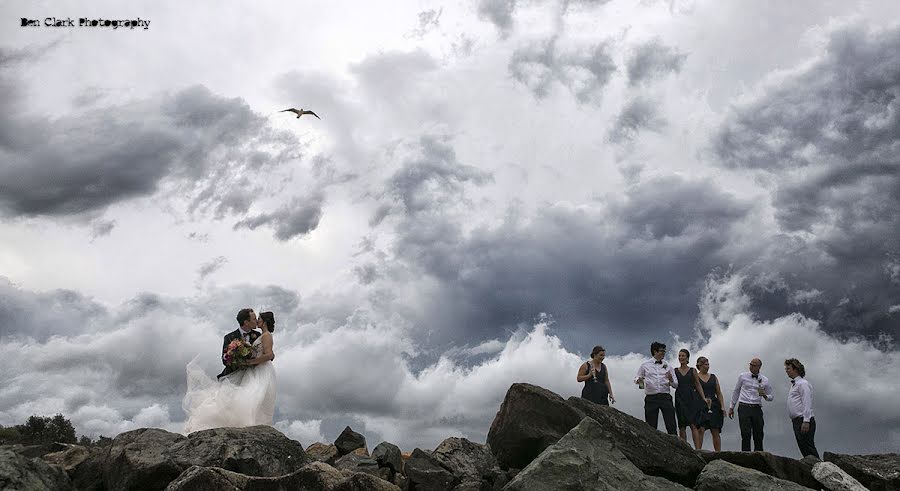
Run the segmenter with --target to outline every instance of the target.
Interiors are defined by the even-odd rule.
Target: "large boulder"
[[[337,448],[332,444],[328,444],[317,442],[307,447],[306,452],[309,457],[315,461],[324,462],[332,466],[339,456]]]
[[[872,491],[893,491],[900,490],[900,454],[893,453],[887,454],[855,455],[849,455],[824,452],[824,460],[835,464]]]
[[[314,462],[290,474],[272,477],[253,477],[215,467],[191,466],[166,488],[166,491],[272,491],[299,490],[334,491],[400,491],[392,484],[367,474],[351,473],[347,475],[321,462]]]
[[[467,488],[479,489],[483,481],[488,481],[492,478],[491,470],[497,465],[496,460],[487,446],[472,442],[464,438],[450,437],[441,442],[431,454],[435,461],[452,474],[460,479],[461,483],[456,489]]]
[[[89,458],[91,454],[90,449],[83,446],[75,445],[65,445],[64,450],[46,454],[42,457],[44,461],[61,467],[71,476],[75,468]]]
[[[334,467],[339,470],[349,470],[353,472],[361,472],[381,477],[382,476],[378,462],[373,457],[351,453],[341,457],[335,462]],[[390,477],[390,470],[386,469],[388,472],[387,476]]]
[[[191,466],[180,475],[165,488],[165,491],[240,491],[244,490],[250,478],[244,475],[216,467]]]
[[[697,480],[695,489],[699,491],[809,491],[806,487],[789,481],[776,478],[759,471],[742,467],[723,460],[714,460],[705,466]]]
[[[677,438],[655,430],[644,422],[611,407],[594,404],[579,397],[573,397],[567,400],[548,390],[528,384],[517,383],[511,386],[489,431],[487,441],[499,464],[505,468],[523,468],[546,448],[554,443],[587,416],[600,423],[604,438],[611,443],[645,474],[657,476],[691,487],[705,464],[704,460],[686,444]]]
[[[312,461],[307,455],[300,443],[290,439],[271,426],[261,425],[242,428],[218,428],[194,432],[171,446],[167,453],[183,470],[193,465],[204,467],[218,467],[250,476],[280,476],[292,473]]]
[[[361,473],[357,473],[341,482],[334,488],[334,491],[400,491],[400,488],[394,484],[369,474]]]
[[[442,467],[438,461],[430,454],[420,449],[416,448],[404,465],[404,473],[408,479],[408,489],[411,491],[438,491],[449,490],[461,481],[446,469]]]
[[[144,428],[123,433],[115,437],[108,449],[102,464],[103,483],[107,489],[151,490],[162,490],[172,481],[178,477],[188,465],[180,464],[173,459],[169,452],[172,447],[185,440],[184,436],[158,429]]]
[[[28,490],[40,491],[44,490],[53,491],[60,490],[64,491],[72,488],[69,478],[61,466],[52,465],[38,458],[27,457],[7,447],[0,447],[0,490]]]
[[[776,455],[766,452],[759,451],[753,452],[725,451],[721,452],[702,452],[701,456],[707,463],[717,460],[723,460],[742,467],[756,470],[777,478],[787,480],[814,489],[820,489],[819,483],[812,475],[812,466],[809,462]]]
[[[688,490],[684,486],[659,477],[647,476],[639,469],[605,437],[603,429],[599,423],[590,417],[585,417],[581,422],[555,443],[547,448],[503,488],[505,491],[554,490],[615,491],[624,489],[657,490]]]
[[[354,431],[347,425],[345,428],[335,441],[334,444],[338,451],[340,456],[348,454],[357,449],[361,448],[366,449],[367,454],[366,441],[364,436]]]
[[[813,467],[812,474],[820,484],[830,491],[865,491],[868,489],[832,462],[818,462]]]
[[[379,466],[389,468],[396,473],[402,471],[402,454],[400,449],[395,445],[388,442],[380,442],[374,449],[371,455],[377,462]]]

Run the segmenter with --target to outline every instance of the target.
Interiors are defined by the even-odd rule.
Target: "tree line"
[[[59,414],[52,416],[31,415],[24,424],[5,427],[0,424],[0,445],[10,444],[37,445],[55,443],[65,443],[86,446],[108,444],[113,439],[101,435],[96,441],[85,435],[76,438],[76,431],[70,420]]]

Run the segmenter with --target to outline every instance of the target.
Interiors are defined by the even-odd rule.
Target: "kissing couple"
[[[243,427],[257,425],[271,425],[273,421],[276,393],[276,376],[272,361],[275,357],[273,349],[274,314],[270,312],[261,312],[258,319],[253,309],[243,308],[235,315],[239,328],[224,336],[221,358],[225,368],[217,377],[218,382],[207,375],[197,363],[198,355],[187,366],[187,390],[182,405],[187,416],[184,433],[219,427]]]

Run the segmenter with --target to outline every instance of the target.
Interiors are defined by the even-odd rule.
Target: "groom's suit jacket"
[[[234,331],[226,335],[225,335],[223,344],[222,355],[223,366],[225,363],[224,356],[228,346],[233,340],[242,338],[242,332],[239,328]],[[226,366],[224,370],[216,377],[219,379],[233,372],[232,368]],[[253,329],[250,333],[250,343],[252,344],[261,333]]]

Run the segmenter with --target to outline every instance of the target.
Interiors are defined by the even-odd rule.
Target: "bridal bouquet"
[[[238,338],[233,340],[227,347],[223,357],[226,366],[235,370],[246,368],[246,361],[251,358],[251,345],[242,339]]]

